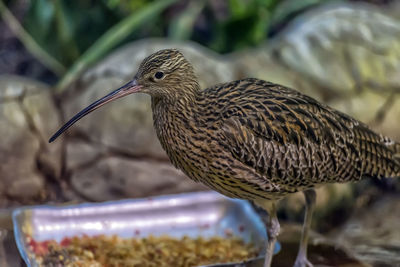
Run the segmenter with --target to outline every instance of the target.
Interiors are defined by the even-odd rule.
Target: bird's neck
[[[188,128],[191,128],[196,119],[196,95],[192,97],[183,97],[177,98],[172,101],[169,99],[152,97],[152,106],[154,127],[160,142],[162,146],[172,160],[176,157],[175,153],[179,148],[177,145],[177,138],[182,140],[186,137],[183,136]]]
[[[185,123],[193,118],[195,112],[196,100],[197,98],[194,94],[189,96],[173,98],[174,99],[152,97],[152,104],[153,118],[156,130],[161,130],[160,127],[163,128],[170,126],[179,127],[181,123]]]
[[[154,119],[163,118],[163,114],[169,116],[174,115],[181,114],[185,117],[189,116],[194,111],[193,107],[196,106],[196,102],[199,97],[201,93],[200,87],[196,79],[188,79],[180,84],[181,89],[177,90],[173,89],[168,90],[167,94],[155,96],[152,96],[152,108]]]

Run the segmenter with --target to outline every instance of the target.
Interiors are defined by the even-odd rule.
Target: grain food
[[[246,244],[240,239],[236,237],[232,237],[224,238],[220,237],[204,238],[200,237],[196,238],[184,237],[179,239],[168,236],[137,238],[124,239],[117,236],[110,236],[101,235],[93,237],[85,236],[80,237],[66,238],[59,243],[53,241],[35,242],[32,238],[30,241],[31,248],[41,266],[57,266],[98,267],[102,266],[111,267],[138,266],[148,267],[187,266],[193,266],[232,262],[240,262],[258,255],[258,251],[252,244]]]

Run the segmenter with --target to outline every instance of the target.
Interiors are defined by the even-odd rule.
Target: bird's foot
[[[313,264],[309,261],[308,260],[305,255],[301,256],[302,255],[298,255],[295,262],[294,267],[313,267]]]

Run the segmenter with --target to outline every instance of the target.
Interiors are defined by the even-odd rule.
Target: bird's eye
[[[155,78],[158,79],[162,79],[164,77],[164,73],[159,71],[160,72],[156,72],[154,75]]]

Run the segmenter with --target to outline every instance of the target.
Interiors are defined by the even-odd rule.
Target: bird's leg
[[[270,210],[268,221],[266,225],[267,226],[268,244],[267,242],[266,254],[265,258],[264,267],[268,267],[271,266],[272,259],[274,251],[275,244],[280,231],[280,225],[277,217],[276,206],[274,202],[271,209]]]
[[[266,251],[265,258],[264,267],[270,267],[271,265],[275,244],[280,231],[280,225],[277,216],[276,205],[277,204],[273,201],[269,202],[256,202],[256,206],[257,205],[263,209],[263,210],[268,212],[268,215],[264,214],[261,216],[263,221],[266,226],[267,233],[268,239],[266,247]]]
[[[299,250],[296,259],[294,266],[295,267],[312,267],[313,265],[308,261],[307,256],[307,252],[308,236],[311,225],[313,211],[315,207],[316,195],[316,193],[314,189],[310,189],[303,192],[306,200],[305,215],[304,221],[301,238]]]

